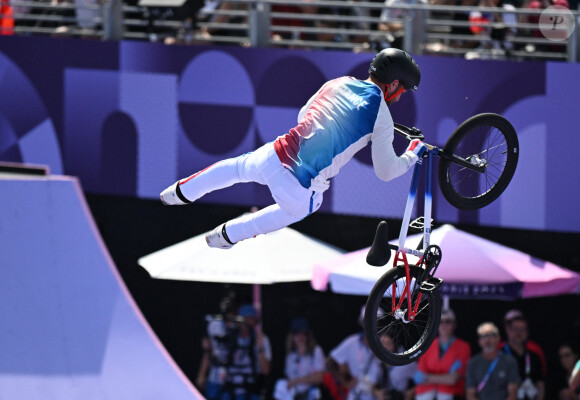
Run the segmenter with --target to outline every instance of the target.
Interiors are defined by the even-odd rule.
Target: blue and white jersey
[[[278,137],[274,143],[275,150],[282,164],[291,171],[303,187],[310,188],[312,179],[325,181],[337,175],[340,169],[344,165],[361,149],[372,141],[372,155],[374,168],[378,177],[386,181],[402,175],[416,160],[416,156],[406,153],[398,158],[392,145],[394,135],[392,118],[383,97],[381,89],[371,81],[356,79],[352,77],[342,77],[327,82],[318,90],[301,110],[298,117],[298,125],[290,130],[288,134]]]

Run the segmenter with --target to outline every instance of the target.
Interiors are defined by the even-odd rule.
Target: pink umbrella
[[[465,232],[450,225],[445,225],[431,232],[431,243],[440,245],[442,252],[442,260],[436,275],[445,280],[440,293],[453,298],[481,298],[508,299],[537,297],[580,293],[580,274],[566,269],[549,262],[537,259],[527,254]],[[326,290],[329,284],[332,291],[339,293],[361,295],[368,295],[375,282],[390,268],[392,264],[380,268],[369,266],[365,261],[368,247],[315,265],[311,282],[314,289]],[[417,246],[422,235],[413,235],[408,237],[406,244],[410,247]]]

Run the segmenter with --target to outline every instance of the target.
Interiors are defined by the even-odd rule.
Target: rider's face
[[[401,97],[406,91],[402,86],[398,80],[397,80],[392,83],[386,86],[386,90],[387,92],[386,98],[391,98],[389,97],[398,92],[400,92],[393,98],[389,99],[389,101],[387,101],[387,104],[390,105],[399,101]]]

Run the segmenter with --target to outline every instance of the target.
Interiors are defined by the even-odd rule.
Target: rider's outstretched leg
[[[209,247],[225,249],[229,249],[235,244],[240,241],[254,237],[258,235],[276,231],[300,220],[302,218],[297,218],[289,214],[278,205],[275,204],[253,213],[248,213],[220,225],[206,234],[206,241]]]
[[[249,153],[233,158],[220,161],[186,178],[180,180],[165,189],[160,195],[161,201],[166,205],[181,205],[190,204],[205,195],[213,191],[229,187],[237,183],[254,181],[261,184],[265,184],[261,173],[268,165],[268,158],[271,152],[269,147],[274,147],[270,144],[262,147],[253,152]]]
[[[319,209],[323,200],[323,192],[316,192],[301,186],[289,170],[274,162],[268,172],[262,174],[262,178],[268,186],[276,204],[267,207],[254,213],[246,214],[228,222],[217,227],[206,235],[206,241],[210,247],[227,248],[240,241],[278,230],[301,220]]]

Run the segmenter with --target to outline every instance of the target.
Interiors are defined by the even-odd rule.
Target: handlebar
[[[473,164],[467,160],[460,157],[454,154],[451,154],[442,149],[432,145],[424,143],[430,152],[431,151],[436,150],[434,154],[444,159],[472,170],[483,173],[486,169],[482,166]],[[394,131],[405,138],[409,141],[417,139],[424,141],[424,136],[421,130],[415,127],[411,128],[398,123],[394,123]]]
[[[421,130],[415,127],[410,128],[404,125],[398,123],[394,123],[394,128],[395,132],[396,132],[410,141],[416,139],[418,139],[422,141],[424,140],[424,135],[423,135]]]

